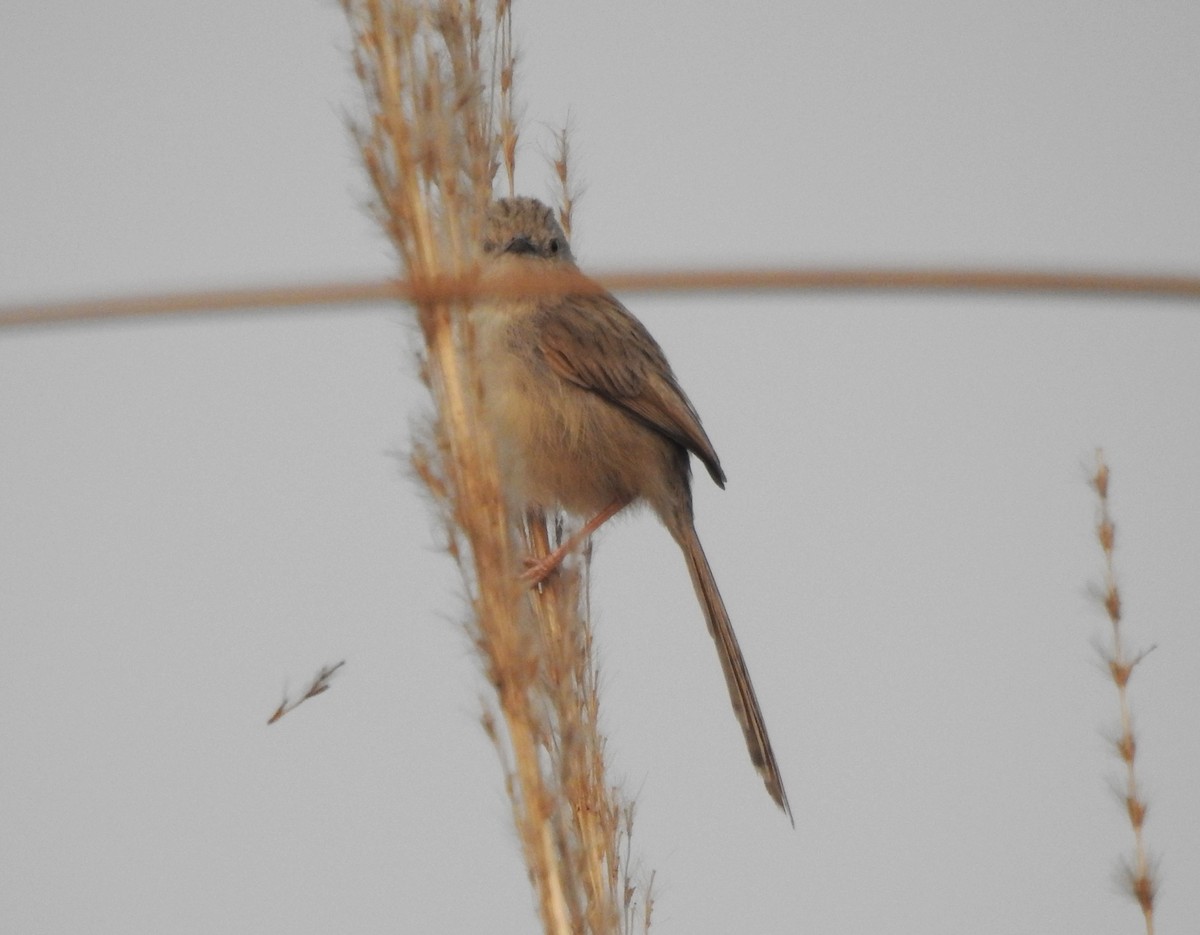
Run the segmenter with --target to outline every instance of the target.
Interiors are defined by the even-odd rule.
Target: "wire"
[[[613,272],[588,281],[572,277],[534,283],[511,281],[499,289],[489,287],[487,292],[522,293],[561,289],[566,281],[575,289],[606,289],[619,293],[752,292],[923,292],[1008,293],[1104,297],[1129,296],[1190,301],[1200,300],[1200,277],[1102,273],[1078,271],[1048,272],[993,269],[776,268]],[[212,314],[246,310],[376,303],[392,300],[460,299],[480,294],[479,288],[468,283],[443,280],[418,285],[404,280],[386,280],[179,292],[0,307],[0,328],[160,316]]]

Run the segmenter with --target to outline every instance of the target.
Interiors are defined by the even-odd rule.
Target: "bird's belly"
[[[505,483],[516,507],[536,505],[549,509],[560,508],[580,516],[591,516],[617,500],[632,500],[640,494],[652,493],[658,478],[669,475],[667,468],[678,446],[636,421],[633,416],[613,404],[550,373],[540,373],[523,363],[511,369],[502,385],[490,387],[486,406],[495,435]]]

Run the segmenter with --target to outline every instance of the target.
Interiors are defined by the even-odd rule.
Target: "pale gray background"
[[[681,561],[665,533],[645,515],[616,524],[599,538],[594,595],[615,771],[639,797],[638,851],[658,875],[657,932],[1138,932],[1141,920],[1112,880],[1130,835],[1106,782],[1118,771],[1103,741],[1116,707],[1091,645],[1105,625],[1087,590],[1101,569],[1086,478],[1096,444],[1109,450],[1129,632],[1139,646],[1157,644],[1133,684],[1154,851],[1162,858],[1161,932],[1194,932],[1200,915],[1200,315],[1195,305],[1135,300],[800,295],[631,298],[690,391],[731,477],[727,493],[698,478],[698,521],[748,655],[797,815],[793,832],[751,770]],[[0,347],[0,930],[14,933],[529,932],[535,921],[493,753],[476,722],[481,681],[458,626],[462,598],[420,492],[394,458],[422,404],[406,310],[381,307],[2,331]],[[521,188],[547,195],[549,131],[571,112],[582,200],[575,247],[586,267],[793,263],[992,264],[1200,273],[1200,7],[1193,3],[638,2],[518,4],[526,128]],[[361,207],[367,191],[340,117],[354,94],[341,11],[329,0],[69,3],[6,0],[0,14],[0,302],[390,274],[396,269]],[[267,729],[281,690],[340,657],[349,660],[333,691]]]

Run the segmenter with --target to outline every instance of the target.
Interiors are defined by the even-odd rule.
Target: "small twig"
[[[307,700],[323,693],[330,687],[330,679],[345,663],[344,659],[335,664],[322,667],[316,675],[303,695],[294,701],[289,700],[286,693],[280,704],[268,720],[267,725],[273,724]]]

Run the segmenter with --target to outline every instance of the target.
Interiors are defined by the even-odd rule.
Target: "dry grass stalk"
[[[495,45],[496,61],[494,68],[497,78],[499,97],[499,133],[501,154],[507,182],[507,195],[515,195],[515,175],[516,153],[519,138],[518,117],[516,113],[514,88],[517,57],[513,43],[512,26],[512,0],[497,0],[495,15],[497,26],[497,37]]]
[[[579,194],[570,173],[570,125],[568,120],[556,135],[556,153],[552,164],[559,191],[559,201],[558,214],[560,223],[567,238],[571,239],[574,206]]]
[[[1101,650],[1107,670],[1117,690],[1119,705],[1119,725],[1114,747],[1125,768],[1124,787],[1119,794],[1131,824],[1134,841],[1133,853],[1122,869],[1122,882],[1143,913],[1147,935],[1154,935],[1154,904],[1157,887],[1155,869],[1149,857],[1144,837],[1144,822],[1148,806],[1140,791],[1136,768],[1137,744],[1128,693],[1128,684],[1135,668],[1145,656],[1144,652],[1131,657],[1124,643],[1121,626],[1122,615],[1121,600],[1114,569],[1115,527],[1110,513],[1108,496],[1110,473],[1102,451],[1097,451],[1097,466],[1091,482],[1100,502],[1097,535],[1104,557],[1104,574],[1101,599],[1111,625],[1111,645]]]
[[[289,699],[286,692],[282,700],[268,720],[267,725],[274,724],[284,716],[306,701],[329,690],[331,678],[345,665],[345,659],[334,664],[323,666],[314,677],[303,694],[294,700]]]
[[[475,0],[438,0],[428,4],[391,0],[342,0],[355,37],[355,67],[365,90],[367,116],[356,131],[376,194],[378,219],[399,251],[412,291],[425,344],[422,370],[435,404],[432,423],[416,447],[412,463],[442,512],[450,552],[459,565],[473,607],[469,630],[496,698],[485,703],[483,723],[501,758],[517,830],[546,933],[612,933],[620,930],[629,881],[622,873],[621,845],[628,840],[627,806],[605,778],[604,740],[599,731],[597,680],[586,613],[582,572],[566,570],[535,593],[517,583],[522,555],[550,547],[544,516],[512,517],[501,487],[493,442],[479,417],[482,390],[474,362],[469,296],[482,222],[501,163],[512,187],[517,135],[514,111],[511,5],[501,0],[487,23]],[[459,284],[458,293],[438,289],[447,282]],[[500,116],[492,109],[498,93]]]

